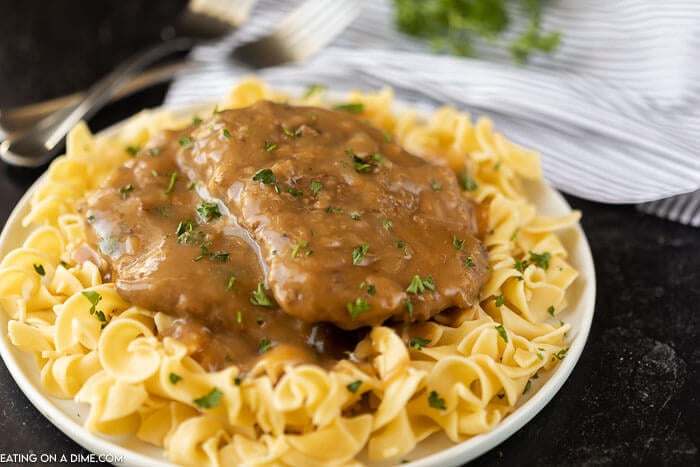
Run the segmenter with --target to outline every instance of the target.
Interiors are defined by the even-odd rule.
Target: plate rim
[[[509,438],[533,419],[558,393],[573,371],[582,354],[589,335],[595,310],[596,286],[595,268],[589,242],[581,225],[579,221],[572,228],[576,236],[578,263],[576,267],[579,274],[576,280],[585,280],[577,305],[581,310],[581,326],[575,329],[575,336],[570,343],[566,358],[558,363],[544,384],[493,429],[406,464],[413,467],[446,466],[456,466],[468,462],[489,451]],[[86,406],[71,399],[59,399],[42,392],[41,383],[35,384],[19,361],[32,357],[10,343],[7,331],[8,316],[0,311],[0,354],[15,383],[38,411],[59,430],[81,446],[94,454],[119,458],[120,464],[129,467],[147,465],[166,467],[175,465],[165,458],[164,449],[140,441],[153,455],[140,452],[118,443],[118,441],[135,437],[113,437],[90,432],[77,420],[69,416],[58,405],[62,403]],[[21,224],[22,217],[27,213],[32,196],[47,176],[45,171],[23,195],[12,210],[0,234],[0,259],[10,251],[9,243],[10,231],[19,228],[26,229]],[[544,179],[538,184],[547,200],[555,205],[554,210],[572,212],[571,207],[560,192],[553,188]],[[160,106],[144,110],[155,112],[165,110],[177,118],[192,115],[215,106],[215,102],[206,102],[173,109]],[[108,136],[119,131],[136,113],[96,133],[95,136]],[[403,108],[416,109],[418,114],[424,116],[427,109],[395,101],[395,110],[399,111]],[[34,362],[32,371],[41,374]],[[331,97],[340,93],[328,93]],[[159,458],[153,457],[158,452]]]

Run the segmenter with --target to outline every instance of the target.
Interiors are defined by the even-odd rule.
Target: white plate
[[[581,273],[567,292],[569,308],[557,317],[573,326],[569,333],[570,347],[565,359],[549,372],[541,372],[528,396],[521,400],[517,409],[491,431],[456,445],[440,434],[434,435],[423,441],[407,458],[415,461],[407,465],[416,467],[460,465],[473,459],[498,445],[527,423],[552,399],[570,375],[583,350],[593,318],[595,298],[595,274],[591,252],[583,231],[579,225],[560,233],[560,237],[569,254],[569,262]],[[89,406],[68,400],[62,400],[44,394],[39,371],[32,355],[21,351],[10,343],[7,333],[8,316],[0,312],[0,354],[16,383],[36,408],[60,430],[86,449],[96,454],[108,456],[104,459],[125,466],[170,466],[161,449],[131,437],[114,438],[90,433],[81,426],[88,414]],[[21,220],[29,211],[30,200],[43,176],[28,191],[17,204],[0,235],[0,259],[13,249],[20,246],[30,230],[21,226]],[[538,212],[548,215],[565,215],[572,210],[559,193],[545,185],[531,183],[526,186],[528,198],[538,206]],[[177,113],[193,114],[198,110],[194,108]],[[116,131],[115,126],[104,132]],[[375,465],[392,465],[386,462]]]

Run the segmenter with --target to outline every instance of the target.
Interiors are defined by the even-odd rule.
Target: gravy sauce
[[[478,236],[476,208],[463,196],[452,170],[432,165],[402,150],[379,130],[346,113],[316,108],[260,102],[248,108],[224,111],[183,130],[162,133],[113,174],[88,201],[89,242],[108,260],[106,272],[126,301],[172,316],[172,325],[163,334],[178,338],[191,347],[193,356],[210,370],[234,363],[249,371],[268,352],[293,362],[313,362],[328,367],[354,348],[369,327],[388,321],[423,321],[449,307],[469,307],[474,303],[486,275],[487,256]]]

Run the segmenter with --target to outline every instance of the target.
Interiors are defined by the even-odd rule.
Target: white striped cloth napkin
[[[661,6],[655,0],[561,0],[548,3],[543,18],[543,30],[559,30],[564,35],[560,47],[552,56],[536,55],[525,68],[512,64],[508,51],[486,44],[477,45],[479,60],[432,54],[424,43],[395,30],[392,0],[361,0],[361,14],[329,47],[303,64],[266,69],[256,73],[273,85],[284,86],[324,83],[333,89],[373,89],[391,85],[400,100],[430,105],[451,104],[477,115],[491,115],[498,129],[514,141],[542,152],[545,178],[560,190],[586,199],[608,203],[637,203],[641,211],[700,227],[700,37],[700,1],[668,0]],[[247,24],[221,43],[196,49],[192,55],[200,65],[180,75],[170,88],[165,105],[171,109],[222,97],[236,80],[253,72],[227,59],[228,51],[236,44],[266,33],[297,1],[258,0]]]

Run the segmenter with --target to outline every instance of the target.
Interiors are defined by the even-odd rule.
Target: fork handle
[[[82,119],[87,118],[106,104],[120,87],[142,69],[159,59],[177,51],[190,50],[194,44],[194,40],[187,38],[173,38],[148,48],[124,62],[89,88],[82,99],[72,108],[60,109],[44,118],[31,127],[18,134],[10,134],[0,146],[0,157],[11,164],[29,167],[38,167],[48,162],[55,156],[68,132]]]
[[[85,91],[78,92],[42,101],[12,108],[0,110],[0,127],[7,133],[21,133],[27,128],[32,126],[45,117],[59,110],[74,107],[85,95]],[[116,90],[111,97],[111,102],[127,96],[156,84],[168,81],[182,71],[192,66],[193,62],[186,59],[182,59],[164,64],[155,66],[131,78]]]

